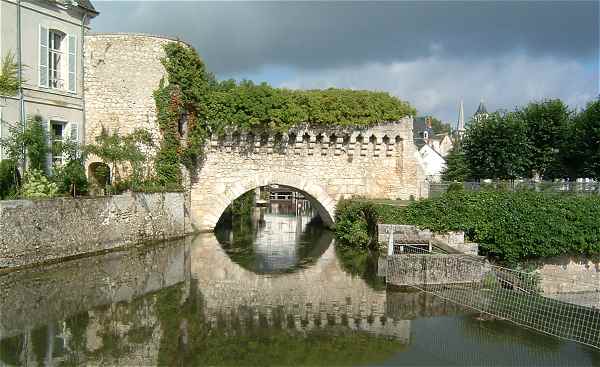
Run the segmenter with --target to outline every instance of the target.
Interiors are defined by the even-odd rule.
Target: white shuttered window
[[[76,84],[77,80],[76,75],[76,71],[77,37],[74,35],[69,35],[68,38],[68,88],[69,92],[76,93]]]
[[[40,24],[39,29],[39,86],[44,87],[48,87],[48,38],[48,29]]]

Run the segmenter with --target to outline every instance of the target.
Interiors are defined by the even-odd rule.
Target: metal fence
[[[536,181],[498,181],[493,182],[441,182],[437,183],[429,182],[429,198],[437,197],[451,189],[455,189],[467,191],[530,191],[543,192],[566,193],[571,193],[589,195],[600,195],[600,182],[594,181],[585,182],[567,181],[563,182],[545,181],[538,182]]]
[[[567,278],[548,279],[536,272],[528,273],[493,265],[471,256],[463,255],[458,257],[453,257],[454,266],[444,267],[444,279],[464,278],[465,268],[479,266],[481,270],[480,275],[470,280],[453,283],[435,281],[431,282],[427,281],[410,286],[452,302],[501,319],[554,336],[577,342],[600,349],[600,284],[578,284],[578,288],[587,290],[570,294],[544,294],[543,285],[548,282],[570,282]],[[415,279],[414,274],[406,274],[406,269],[401,270],[395,269],[398,257],[421,257],[413,262],[426,267],[436,262],[423,261],[423,256],[440,256],[430,253],[427,248],[411,246],[410,250],[398,255],[387,256],[387,278],[393,279],[404,274],[411,279]],[[426,274],[432,269],[419,269]],[[455,272],[461,274],[449,274]]]

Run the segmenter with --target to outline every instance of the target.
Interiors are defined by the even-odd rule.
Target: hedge
[[[480,254],[505,263],[512,264],[522,260],[568,254],[573,255],[591,255],[600,254],[600,196],[584,196],[531,192],[450,192],[438,198],[418,201],[404,208],[359,201],[344,201],[339,204],[336,211],[336,234],[341,243],[350,246],[368,246],[374,239],[374,233],[367,231],[378,222],[383,223],[413,224],[419,227],[441,232],[456,230],[464,231],[468,239],[480,244]],[[365,235],[369,237],[369,241],[364,241]]]

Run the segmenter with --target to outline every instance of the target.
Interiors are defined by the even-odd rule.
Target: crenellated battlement
[[[346,155],[351,156],[376,157],[383,156],[390,157],[402,154],[402,145],[407,136],[412,136],[412,125],[409,129],[397,125],[407,124],[409,121],[404,121],[360,129],[335,129],[302,127],[293,129],[286,133],[274,133],[230,132],[219,135],[212,134],[209,145],[209,150],[215,152],[254,154],[290,154],[308,156]]]
[[[341,199],[355,196],[394,199],[407,199],[420,196],[419,182],[422,175],[418,161],[418,152],[413,142],[411,117],[405,117],[399,121],[361,128],[334,126],[298,126],[284,133],[229,131],[211,136],[205,149],[205,158],[201,168],[194,176],[200,178],[191,184],[191,207],[195,224],[199,229],[208,230],[212,229],[227,206],[236,198],[244,193],[257,187],[275,184],[295,189],[314,199],[313,204],[326,224],[333,224],[335,205]]]

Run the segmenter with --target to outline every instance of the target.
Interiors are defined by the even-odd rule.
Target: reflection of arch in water
[[[360,316],[361,311],[370,313],[372,309],[384,314],[386,296],[385,291],[374,290],[362,278],[352,276],[343,270],[336,256],[333,244],[329,245],[326,251],[312,265],[294,272],[275,276],[267,274],[258,274],[235,263],[225,252],[213,234],[205,233],[193,239],[199,244],[191,247],[192,254],[191,273],[192,278],[197,279],[197,283],[205,301],[206,310],[237,309],[246,305],[263,306],[270,305],[275,306],[282,305],[286,310],[286,314],[304,314],[309,307],[331,308],[335,305],[345,312]]]
[[[328,230],[322,227],[321,223],[308,216],[289,216],[265,213],[260,222],[248,220],[237,220],[232,223],[221,223],[215,230],[215,236],[232,261],[250,271],[260,274],[289,273],[313,265],[329,247],[334,235]]]
[[[241,178],[233,183],[226,185],[218,185],[214,187],[206,187],[200,186],[192,188],[191,197],[194,221],[197,227],[204,230],[208,229],[213,230],[228,206],[236,199],[247,192],[263,186],[275,185],[301,193],[308,199],[319,214],[325,226],[333,226],[336,201],[329,195],[321,183],[293,174],[278,175],[270,174],[259,174]],[[215,184],[207,181],[206,185]]]

